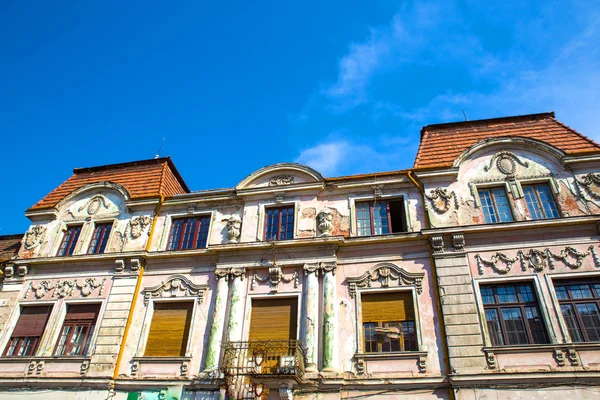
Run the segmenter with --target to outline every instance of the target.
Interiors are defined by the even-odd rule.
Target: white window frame
[[[277,208],[294,206],[294,215],[293,236],[292,240],[298,238],[298,221],[300,217],[300,199],[294,199],[292,200],[285,200],[280,202],[275,200],[269,201],[264,201],[259,203],[257,209],[257,214],[258,218],[256,239],[261,242],[265,242],[265,221],[266,209],[271,208]]]
[[[200,210],[191,213],[187,212],[181,212],[169,214],[165,215],[165,226],[159,247],[159,249],[166,251],[178,251],[176,252],[185,251],[198,250],[209,249],[212,237],[213,226],[216,215],[215,210]],[[195,249],[179,250],[171,250],[167,249],[170,237],[173,220],[176,219],[190,217],[192,218],[197,217],[201,217],[206,216],[210,217],[208,232],[206,247],[202,248]]]
[[[403,199],[403,204],[406,221],[407,233],[413,232],[412,220],[409,208],[409,201],[410,199],[408,191],[397,191],[399,192],[386,193],[376,197],[374,194],[356,195],[350,195],[348,199],[350,211],[350,231],[351,237],[364,237],[357,234],[357,223],[356,202],[371,201],[381,200],[387,202],[399,199]]]
[[[0,361],[4,357],[4,353],[20,317],[22,308],[32,306],[51,306],[52,308],[48,316],[48,319],[44,331],[40,337],[35,353],[31,356],[23,356],[22,358],[42,356],[47,345],[50,336],[51,324],[54,319],[58,311],[56,305],[57,301],[39,301],[28,301],[18,302],[7,322],[4,327],[0,342]]]

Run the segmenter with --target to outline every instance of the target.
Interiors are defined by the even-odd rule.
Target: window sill
[[[428,353],[424,351],[407,351],[405,352],[392,352],[370,353],[356,353],[355,356],[356,359],[367,360],[379,360],[402,359],[416,359],[426,357]]]
[[[144,363],[177,363],[188,362],[193,358],[190,356],[140,356],[138,357],[133,357],[132,360],[133,362]]]
[[[543,352],[559,348],[563,349],[567,348],[571,348],[579,350],[596,350],[600,349],[600,342],[585,342],[583,343],[563,343],[523,345],[515,346],[487,346],[483,348],[483,352],[490,352],[498,354],[521,353]]]
[[[4,356],[0,358],[0,362],[29,362],[33,361],[40,362],[42,361],[47,362],[79,362],[90,361],[92,357],[90,356]]]

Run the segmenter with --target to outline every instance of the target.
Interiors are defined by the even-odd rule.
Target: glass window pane
[[[597,304],[591,303],[586,303],[584,304],[577,304],[576,307],[579,314],[583,323],[583,327],[587,334],[589,341],[600,341],[600,320],[598,308]]]
[[[558,218],[559,216],[557,208],[551,193],[548,185],[537,185],[536,187],[546,218]]]
[[[492,190],[493,195],[496,206],[498,218],[500,222],[509,222],[513,221],[512,211],[511,211],[507,196],[505,190],[501,188],[497,188]]]
[[[527,334],[522,314],[520,308],[504,308],[501,310],[504,323],[506,329],[506,333],[507,344],[513,345],[524,344],[529,344],[529,340]]]
[[[534,187],[530,186],[523,186],[523,190],[525,197],[526,203],[531,219],[543,219],[544,215],[538,201]]]
[[[561,304],[561,310],[562,314],[568,329],[569,334],[573,342],[583,342],[584,340],[579,327],[572,304]]]
[[[531,302],[535,301],[535,297],[533,293],[533,289],[531,285],[529,284],[521,284],[523,285],[519,285],[519,293],[523,302]]]
[[[568,299],[569,299],[567,287],[562,285],[560,286],[556,286],[555,289],[556,295],[559,300]]]
[[[575,299],[592,298],[593,296],[590,286],[586,284],[578,284],[574,285],[569,285],[568,288],[570,292],[572,298]]]
[[[484,215],[486,223],[497,223],[498,219],[493,203],[490,191],[488,190],[480,190],[479,193],[480,201]]]
[[[481,287],[481,292],[482,300],[484,304],[494,304],[495,302],[494,292],[492,288],[490,287]]]
[[[514,303],[518,302],[518,300],[515,287],[513,286],[499,286],[495,289],[497,290],[498,300],[501,303]]]
[[[495,309],[486,309],[485,312],[488,330],[492,344],[496,346],[500,345],[504,345],[504,340],[502,335],[500,323],[497,310]]]
[[[533,343],[539,344],[543,344],[548,343],[548,338],[546,334],[546,330],[543,322],[537,307],[535,306],[525,308],[526,315],[531,333],[533,337]]]

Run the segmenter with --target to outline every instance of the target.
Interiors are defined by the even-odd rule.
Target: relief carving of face
[[[151,220],[150,217],[146,216],[139,216],[141,217],[136,217],[132,218],[130,223],[131,225],[131,234],[132,238],[136,239],[140,237],[142,234],[145,228],[149,225]]]
[[[33,226],[27,231],[25,235],[24,246],[26,249],[30,249],[38,245],[43,239],[46,232],[46,226],[36,225],[38,226]]]
[[[230,242],[237,242],[240,236],[241,232],[241,218],[237,215],[233,215],[227,222],[227,235]]]
[[[326,208],[322,209],[317,216],[317,223],[319,229],[323,235],[329,235],[333,227],[333,213],[330,209],[326,207]]]

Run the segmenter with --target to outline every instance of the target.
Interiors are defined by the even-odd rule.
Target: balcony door
[[[297,298],[274,298],[272,299],[258,299],[252,300],[252,306],[249,338],[251,350],[254,356],[258,354],[264,359],[259,367],[262,374],[277,374],[285,364],[289,364],[293,360],[295,345],[289,342],[297,339],[297,322],[298,302]]]

